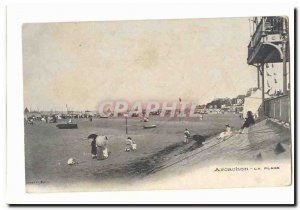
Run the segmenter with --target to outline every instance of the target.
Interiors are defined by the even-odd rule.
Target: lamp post
[[[125,120],[126,128],[126,134],[128,134],[127,121],[128,113],[124,113]]]
[[[178,115],[179,121],[181,121],[180,117],[181,119],[181,98],[179,98],[179,110]]]

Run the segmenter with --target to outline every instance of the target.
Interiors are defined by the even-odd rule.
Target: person
[[[97,150],[96,139],[98,135],[96,134],[91,134],[86,138],[88,139],[92,139],[91,144],[91,151],[92,159],[95,159],[97,156]]]
[[[203,114],[200,114],[200,120],[203,120]]]
[[[28,120],[29,124],[29,125],[33,125],[34,123],[33,124],[33,119],[31,118]]]
[[[149,120],[149,118],[148,117],[144,117],[143,120],[144,122],[148,122]]]
[[[136,149],[136,145],[135,141],[132,140],[131,137],[128,137],[126,140],[126,144],[125,151],[127,152],[131,151],[135,151]]]
[[[92,159],[96,159],[97,155],[97,149],[96,142],[96,138],[94,138],[91,143],[91,149]]]
[[[247,113],[247,117],[242,127],[241,126],[242,131],[244,128],[248,128],[250,126],[255,124],[255,121],[253,115],[251,111],[248,111]]]
[[[109,158],[108,157],[108,150],[107,146],[108,140],[107,136],[97,136],[96,139],[97,155],[97,160],[101,160]]]
[[[68,124],[72,124],[72,118],[70,118],[68,122]]]
[[[134,151],[137,149],[137,145],[135,141],[132,141],[131,149]]]
[[[190,131],[186,128],[184,132],[184,138],[185,136],[184,143],[188,144],[189,143],[189,139],[191,135],[190,136]]]
[[[225,131],[220,133],[220,134],[217,138],[217,139],[221,139],[224,140],[231,136],[232,134],[231,128],[229,124],[226,124],[225,127]]]

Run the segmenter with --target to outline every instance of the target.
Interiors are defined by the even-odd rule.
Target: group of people
[[[255,122],[253,114],[251,111],[248,111],[247,114],[247,116],[244,123],[243,124],[240,130],[240,134],[241,132],[242,134],[244,129],[249,127],[255,124]],[[220,133],[220,135],[216,138],[220,139],[225,140],[233,135],[233,133],[229,124],[226,124],[225,127],[225,131]]]
[[[90,134],[92,135],[89,135],[88,139],[91,139],[91,151],[92,157],[93,159],[102,160],[107,159],[110,153],[107,146],[108,144],[108,140],[107,136],[102,136],[94,134]],[[125,151],[127,152],[134,151],[137,149],[137,145],[136,142],[131,139],[131,137],[128,137],[125,142]]]
[[[128,137],[126,141],[125,151],[127,152],[134,151],[138,148],[137,147],[136,142],[131,139],[131,137]]]
[[[108,140],[107,136],[101,136],[94,134],[90,134],[92,135],[89,135],[88,139],[91,139],[91,151],[92,157],[93,159],[102,160],[108,158],[109,153],[108,150],[107,146]]]
[[[241,133],[243,132],[244,128],[246,128],[250,127],[250,126],[255,124],[255,122],[253,114],[251,111],[248,111],[247,114],[247,116],[244,123],[243,124],[241,128]],[[218,135],[217,139],[225,140],[233,135],[233,133],[230,125],[228,124],[225,125],[225,130]],[[191,138],[191,136],[190,131],[186,128],[184,132],[184,143],[188,144]]]
[[[28,119],[24,118],[24,124],[27,125],[27,124],[32,125],[34,124],[33,119],[31,118]]]
[[[102,136],[94,134],[92,134],[87,138],[92,140],[91,143],[91,150],[92,158],[95,159],[100,160],[107,159],[110,153],[108,150],[107,143],[108,145],[108,140],[107,136]],[[134,151],[137,149],[137,145],[135,141],[133,141],[131,137],[127,137],[127,138],[125,142],[125,152],[129,152]],[[226,124],[225,126],[225,130],[222,132],[220,134],[217,138],[222,140],[226,140],[228,138],[233,135],[230,124]],[[255,124],[255,121],[253,115],[251,111],[247,111],[247,117],[242,127],[241,126],[241,130]],[[191,138],[191,134],[189,130],[186,128],[184,132],[184,143],[188,144]]]

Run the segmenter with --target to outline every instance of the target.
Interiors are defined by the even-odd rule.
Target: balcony
[[[257,25],[254,33],[252,37],[248,46],[248,53],[247,64],[251,65],[259,63],[275,63],[282,62],[283,57],[281,47],[282,49],[282,41],[284,41],[282,35],[285,31],[282,17],[263,17]]]

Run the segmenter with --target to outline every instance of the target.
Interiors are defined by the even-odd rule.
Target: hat
[[[227,127],[230,127],[230,125],[228,124],[224,125]]]

